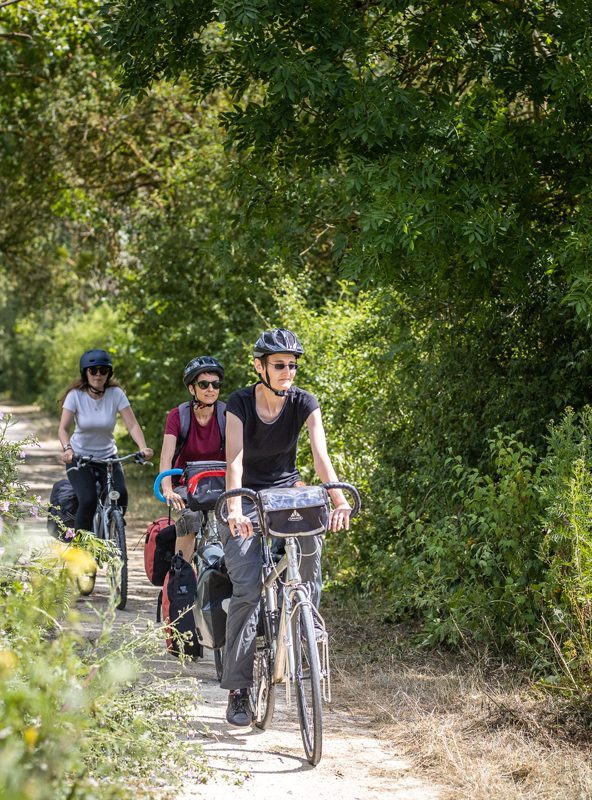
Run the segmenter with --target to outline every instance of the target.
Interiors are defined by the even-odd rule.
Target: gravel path
[[[368,721],[339,707],[339,685],[332,686],[336,703],[325,708],[323,759],[317,767],[310,767],[304,758],[295,708],[287,709],[283,693],[279,691],[273,729],[266,731],[233,728],[225,722],[226,692],[218,687],[211,653],[207,650],[205,660],[181,667],[176,659],[163,652],[162,658],[154,663],[154,668],[163,677],[183,676],[196,682],[196,693],[202,698],[191,713],[214,777],[207,784],[187,782],[182,793],[171,792],[169,797],[184,800],[205,796],[210,800],[232,800],[240,798],[275,799],[282,794],[310,800],[370,800],[387,797],[396,800],[434,800],[441,795],[437,788],[425,785],[411,774],[410,766],[390,743],[378,739]],[[14,406],[0,404],[0,411],[13,413],[17,422],[9,431],[10,438],[16,440],[32,433],[39,438],[39,447],[27,447],[22,475],[32,492],[47,500],[53,482],[64,475],[54,425],[34,406]],[[160,513],[156,503],[147,510],[141,524],[133,522],[133,505],[127,532],[130,558],[129,597],[127,609],[117,612],[118,620],[143,626],[154,617],[158,589],[150,584],[144,574],[141,542],[144,525]],[[89,600],[98,608],[106,606],[107,590],[104,575],[99,575],[95,591]],[[31,523],[27,534],[46,535],[44,522]]]

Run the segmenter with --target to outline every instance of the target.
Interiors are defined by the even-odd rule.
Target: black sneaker
[[[229,694],[226,716],[228,723],[237,726],[245,727],[251,725],[253,718],[253,714],[251,709],[247,689],[231,691]]]

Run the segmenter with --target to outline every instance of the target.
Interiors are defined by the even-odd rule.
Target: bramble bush
[[[11,418],[4,417],[0,431],[0,506],[3,526],[0,536],[0,686],[0,799],[11,800],[100,800],[134,797],[158,797],[158,788],[173,783],[186,767],[205,774],[197,748],[179,747],[179,733],[187,737],[188,727],[183,711],[194,698],[195,688],[164,686],[152,676],[149,685],[141,682],[147,657],[162,650],[161,634],[153,629],[138,633],[131,628],[113,632],[113,608],[102,617],[100,634],[92,642],[84,636],[84,621],[76,606],[78,579],[94,560],[81,541],[68,544],[52,540],[31,548],[17,524],[37,502],[27,496],[27,488],[19,481],[17,465],[23,442],[9,442],[5,434]],[[170,771],[167,765],[173,762],[181,769]]]
[[[361,590],[380,592],[391,617],[418,622],[419,640],[427,644],[460,645],[478,643],[502,653],[523,656],[547,685],[588,697],[592,664],[592,408],[586,407],[578,414],[569,408],[560,420],[549,427],[544,455],[539,456],[534,448],[498,430],[489,442],[489,456],[480,468],[468,467],[460,457],[449,455],[443,467],[441,480],[421,506],[411,511],[400,497],[374,497],[375,505],[384,500],[393,530],[379,544],[375,536],[368,548],[371,559],[367,567],[358,568],[355,574]]]

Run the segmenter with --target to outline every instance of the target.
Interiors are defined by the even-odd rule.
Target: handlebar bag
[[[302,487],[276,488],[263,489],[258,492],[261,504],[264,524],[269,534],[282,537],[304,535],[312,535],[324,533],[327,529],[329,522],[330,509],[328,492],[323,486],[304,486]]]
[[[226,463],[222,461],[195,461],[187,463],[184,475],[187,492],[187,500],[190,510],[208,511],[213,509],[219,496],[225,491]]]

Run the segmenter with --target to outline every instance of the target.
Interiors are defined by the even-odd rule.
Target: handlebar
[[[117,456],[111,457],[104,459],[99,459],[92,456],[75,455],[73,460],[78,466],[74,467],[74,469],[79,469],[84,466],[93,464],[104,465],[134,461],[140,464],[146,464],[150,463],[144,457],[141,451],[135,452],[121,457]]]
[[[350,519],[358,515],[361,507],[361,499],[358,490],[351,484],[343,482],[329,482],[322,485],[329,491],[333,489],[341,489],[346,491],[350,495],[353,502],[353,507],[350,515]]]
[[[256,506],[261,520],[262,518],[262,513],[258,493],[251,489],[242,487],[235,489],[229,490],[220,495],[216,503],[215,510],[215,516],[219,523],[227,525],[227,516],[225,517],[222,510],[224,504],[229,498],[240,496],[251,498]],[[354,517],[359,513],[361,506],[361,499],[358,491],[352,484],[341,482],[329,482],[321,485],[329,491],[333,489],[343,489],[349,493],[353,501],[353,506],[350,517]]]
[[[160,487],[163,478],[168,476],[179,475],[183,474],[184,470],[180,468],[174,468],[160,472],[156,477],[153,486],[153,491],[156,498],[161,502],[166,504],[167,502],[166,498],[162,494]]]
[[[226,525],[227,523],[227,516],[223,516],[222,508],[227,499],[233,497],[242,496],[250,498],[255,504],[259,511],[259,500],[257,492],[248,488],[242,487],[226,491],[220,495],[216,503],[214,511],[216,518],[219,523]]]

